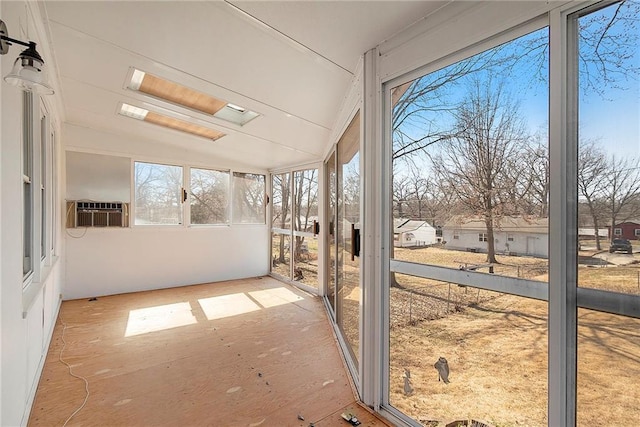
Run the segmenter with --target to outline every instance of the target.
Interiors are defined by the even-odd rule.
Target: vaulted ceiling
[[[83,2],[47,1],[42,5],[51,41],[55,70],[59,80],[58,91],[62,101],[64,121],[75,126],[99,130],[113,135],[171,145],[257,168],[266,169],[320,160],[331,142],[330,135],[362,54],[448,2],[418,1],[212,1],[205,2],[151,1]],[[127,89],[126,83],[133,67],[260,113],[258,118],[241,126]],[[209,127],[227,134],[215,142],[122,116],[117,113],[122,102]]]

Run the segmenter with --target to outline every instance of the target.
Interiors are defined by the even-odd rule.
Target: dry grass
[[[295,260],[294,280],[300,283],[316,288],[318,287],[318,246],[317,239],[305,239],[307,246],[307,251],[300,254],[299,258]],[[283,260],[281,262],[279,240],[281,235],[277,235],[272,241],[272,264],[271,271],[287,279],[291,278],[291,269],[289,246],[290,239],[286,237],[286,243],[283,249]]]
[[[479,271],[487,272],[486,254],[480,253],[466,252],[446,249],[436,246],[418,249],[394,248],[394,258],[399,260],[456,268],[462,267],[483,266]],[[507,256],[497,255],[498,264],[494,265],[494,273],[511,277],[534,278],[547,273],[548,269],[548,263],[547,259],[529,257]]]
[[[390,402],[396,407],[426,425],[465,419],[483,420],[497,426],[547,426],[547,303],[515,296],[471,289],[397,274],[397,280],[404,288],[391,288]],[[640,418],[640,387],[635,383],[640,373],[640,320],[580,309],[578,338],[579,360],[578,391],[578,419],[580,425],[591,426],[635,425]],[[580,266],[580,285],[625,292],[636,292],[634,279],[638,273],[638,265],[600,268]],[[455,267],[465,263],[483,265],[486,255],[433,248],[413,250],[396,248],[396,259]],[[498,256],[498,260],[503,264],[495,269],[498,274],[542,280],[547,278],[547,261],[535,258]],[[439,382],[433,365],[440,356],[446,357],[451,368],[450,385]],[[410,370],[414,392],[407,396],[403,391],[405,367]]]

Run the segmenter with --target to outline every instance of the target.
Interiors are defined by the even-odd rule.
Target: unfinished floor
[[[29,426],[79,425],[86,426],[124,425],[131,426],[308,426],[331,426],[350,425],[339,416],[346,410],[355,413],[365,426],[387,425],[357,403],[321,299],[268,277],[201,285],[63,302],[29,420]],[[89,396],[84,407],[69,419],[86,398],[85,381],[72,377],[60,358],[72,366],[72,372],[88,381]]]

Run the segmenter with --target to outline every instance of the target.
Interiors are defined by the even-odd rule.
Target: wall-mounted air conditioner
[[[128,203],[120,202],[73,201],[67,201],[67,228],[86,227],[128,227],[129,223],[128,216]]]

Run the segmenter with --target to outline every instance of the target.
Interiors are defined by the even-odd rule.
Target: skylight
[[[132,90],[136,91],[209,115],[242,126],[260,115],[256,113],[236,104],[228,103],[206,94],[137,69],[134,69],[127,87]]]
[[[178,119],[124,103],[123,103],[118,113],[124,116],[169,128],[213,140],[215,141],[225,135],[225,134],[216,130],[193,123]]]

